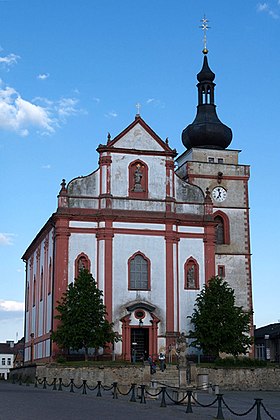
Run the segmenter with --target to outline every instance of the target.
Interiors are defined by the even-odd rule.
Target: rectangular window
[[[2,358],[2,366],[6,365],[5,364],[5,358]]]
[[[218,276],[222,278],[226,277],[225,276],[225,266],[223,265],[219,265],[218,268]]]
[[[223,158],[218,158],[218,163],[221,164],[224,162]]]
[[[208,157],[208,162],[210,163],[214,163],[214,158],[212,157]]]
[[[8,358],[7,361],[7,365],[11,366],[11,358]]]

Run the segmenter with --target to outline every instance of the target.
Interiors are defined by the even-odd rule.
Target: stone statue
[[[177,352],[179,369],[182,368],[186,368],[187,366],[187,339],[183,331],[177,339]]]
[[[142,187],[141,182],[143,175],[140,168],[140,164],[138,164],[134,173],[134,186],[133,191],[136,192],[143,192],[143,188]]]
[[[187,288],[194,289],[195,287],[195,268],[193,264],[189,269],[188,267],[187,276]]]

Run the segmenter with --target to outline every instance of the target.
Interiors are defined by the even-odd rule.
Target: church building
[[[246,310],[252,310],[251,266],[250,257],[248,183],[250,173],[248,165],[239,164],[239,150],[228,149],[232,139],[232,131],[218,119],[214,98],[215,76],[208,65],[207,52],[204,48],[203,66],[197,76],[198,100],[197,113],[194,121],[182,131],[182,140],[185,150],[179,157],[169,143],[160,138],[138,113],[133,121],[113,139],[109,134],[106,143],[97,147],[98,161],[97,169],[88,175],[72,179],[68,184],[63,179],[58,197],[58,207],[30,244],[23,256],[26,266],[25,351],[25,362],[48,361],[55,357],[58,351],[56,344],[51,341],[51,332],[56,329],[58,320],[54,318],[55,308],[68,284],[74,281],[81,268],[86,268],[91,272],[103,294],[109,321],[114,322],[114,329],[122,339],[114,347],[115,357],[130,360],[135,350],[138,358],[144,353],[153,354],[170,349],[181,332],[188,333],[191,328],[189,317],[192,313],[197,295],[212,276],[218,275],[224,278],[235,291],[236,303]]]

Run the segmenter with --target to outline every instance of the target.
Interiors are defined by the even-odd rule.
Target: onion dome
[[[197,114],[192,124],[188,125],[182,132],[182,141],[184,145],[188,150],[194,147],[217,149],[225,149],[230,145],[232,138],[232,133],[231,129],[221,122],[218,117],[216,111],[216,106],[214,102],[214,94],[215,82],[214,84],[215,75],[210,68],[208,64],[207,55],[208,49],[203,49],[204,56],[203,65],[201,70],[197,75],[198,85],[197,83],[198,93],[198,99]]]

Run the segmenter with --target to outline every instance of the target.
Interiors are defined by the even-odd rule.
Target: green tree
[[[224,352],[236,356],[239,354],[245,354],[252,343],[252,339],[249,335],[252,312],[245,312],[242,307],[235,306],[235,301],[234,290],[221,278],[217,276],[211,278],[208,283],[197,297],[193,314],[190,318],[193,325],[193,331],[191,331],[189,336],[194,339],[191,345],[202,349],[205,354],[211,355],[217,358],[220,352]]]
[[[102,300],[103,292],[98,289],[95,281],[91,274],[86,270],[81,270],[74,283],[70,284],[56,307],[58,314],[54,317],[60,320],[57,330],[53,332],[51,337],[54,342],[56,342],[61,349],[67,349],[71,348],[75,350],[85,348],[85,360],[88,360],[88,348],[95,348],[104,347],[109,343],[116,341],[116,335],[113,330],[113,323],[109,323],[106,319],[106,308]]]

